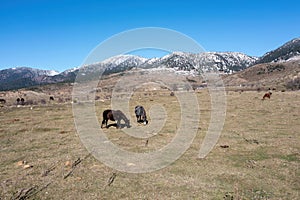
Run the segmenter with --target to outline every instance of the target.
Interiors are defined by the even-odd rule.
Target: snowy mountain
[[[15,88],[26,87],[36,85],[42,82],[49,77],[52,77],[58,74],[60,74],[59,73],[53,70],[43,70],[25,67],[20,67],[16,68],[12,68],[3,70],[0,71],[0,90],[5,90]]]
[[[260,58],[257,62],[257,64],[261,63],[276,62],[281,62],[286,61],[290,59],[300,59],[300,38],[296,38],[288,42],[276,49],[267,53]]]
[[[175,52],[158,59],[150,59],[140,66],[142,68],[159,68],[157,67],[174,68],[175,70],[190,71],[195,71],[199,72],[204,71],[209,71],[211,70],[216,71],[233,72],[242,70],[250,66],[256,62],[257,58],[255,57],[248,56],[244,54],[235,52],[225,52],[221,53],[213,52],[205,52],[198,54],[187,53],[179,52]]]

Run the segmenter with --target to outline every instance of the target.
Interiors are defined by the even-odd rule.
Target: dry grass
[[[166,168],[151,173],[139,174],[130,174],[116,171],[106,166],[92,157],[85,157],[88,153],[76,133],[72,112],[71,104],[53,104],[45,106],[34,106],[32,110],[28,107],[2,107],[0,111],[0,182],[0,199],[8,199],[24,195],[27,189],[28,198],[35,199],[299,199],[299,192],[300,184],[299,177],[300,145],[299,134],[300,92],[274,92],[270,100],[261,101],[263,93],[253,92],[246,92],[240,93],[231,91],[227,92],[227,112],[225,126],[217,144],[205,159],[198,159],[197,155],[208,126],[210,115],[210,102],[208,92],[204,90],[197,94],[201,112],[198,134],[191,146],[181,158]],[[129,103],[131,109],[137,104],[143,104],[147,111],[152,105],[159,104],[165,107],[168,117],[164,126],[158,135],[151,137],[147,147],[144,139],[136,139],[128,136],[119,129],[112,127],[104,131],[111,141],[125,149],[138,152],[155,151],[170,142],[176,132],[180,111],[176,97],[171,97],[167,94],[158,93],[152,96],[134,95]],[[97,111],[97,116],[101,116],[103,110],[110,107],[109,101],[96,103]],[[24,164],[18,167],[18,161],[26,161],[30,168],[23,169]],[[109,187],[107,181],[116,172],[115,181]],[[79,157],[81,162],[72,169],[72,165]],[[220,145],[228,145],[230,148],[221,148]],[[71,171],[70,177],[63,178]]]

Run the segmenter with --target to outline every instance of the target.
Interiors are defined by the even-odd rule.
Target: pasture
[[[300,92],[284,92],[274,91],[270,99],[261,100],[264,92],[250,91],[241,92],[227,91],[227,108],[225,125],[217,144],[209,154],[203,159],[198,159],[198,153],[208,127],[211,111],[209,94],[205,89],[197,92],[200,109],[200,120],[197,135],[189,149],[175,162],[165,168],[151,173],[135,174],[120,172],[106,166],[89,154],[81,142],[76,132],[72,110],[72,103],[61,104],[53,102],[46,105],[22,106],[5,106],[0,108],[0,199],[229,199],[299,199],[300,183],[299,179],[300,175],[299,167],[300,161],[300,122],[299,118],[300,108]],[[143,105],[147,111],[153,105],[159,104],[164,107],[167,114],[167,118],[163,127],[157,134],[148,140],[134,138],[127,135],[120,129],[113,127],[103,130],[107,137],[115,144],[126,150],[136,152],[156,151],[170,142],[176,132],[180,119],[180,109],[176,97],[158,91],[149,95],[142,93],[133,95],[129,102],[131,123],[137,125],[133,106]],[[103,110],[110,108],[110,101],[96,101],[96,112],[100,124]],[[147,118],[151,125],[151,117]]]

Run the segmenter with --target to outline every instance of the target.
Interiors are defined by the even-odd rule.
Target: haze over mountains
[[[231,74],[235,72],[241,71],[253,66],[264,63],[284,62],[294,60],[300,60],[300,38],[296,38],[276,49],[267,53],[261,57],[253,57],[242,53],[234,52],[207,52],[196,54],[181,52],[174,52],[161,58],[156,58],[148,59],[132,55],[119,55],[94,64],[83,66],[79,72],[87,74],[93,73],[93,70],[105,69],[104,74],[110,74],[138,68],[148,70],[146,69],[161,68],[170,68],[177,72],[178,71],[193,74],[198,74],[204,71],[219,71],[226,74]],[[8,90],[47,84],[65,82],[74,82],[75,78],[79,71],[79,68],[70,69],[60,73],[50,70],[42,70],[24,67],[13,68],[2,70],[0,72],[0,90]]]

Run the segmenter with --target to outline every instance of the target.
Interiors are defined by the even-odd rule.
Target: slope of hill
[[[251,89],[255,90],[260,89],[266,89],[270,88],[280,90],[290,89],[295,90],[300,89],[300,59],[298,60],[293,60],[285,62],[277,63],[275,62],[258,64],[241,71],[234,74],[230,75],[224,77],[224,82],[227,87],[235,87],[237,86],[244,89]]]

